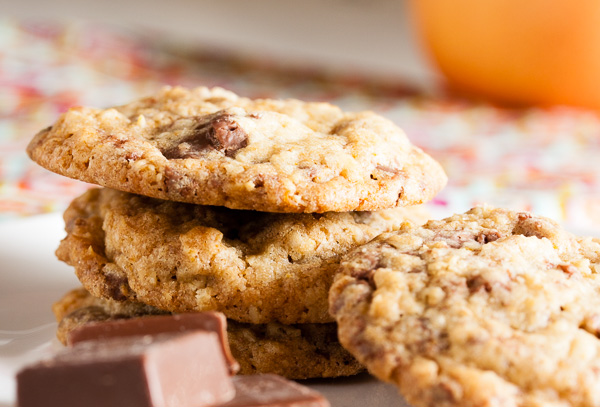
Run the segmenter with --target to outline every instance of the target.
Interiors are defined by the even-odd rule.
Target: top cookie
[[[219,88],[202,88],[191,89],[165,88],[157,94],[123,106],[103,110],[83,107],[72,108],[53,125],[37,134],[26,149],[30,157],[45,168],[69,177],[129,192],[168,200],[271,212],[311,212],[371,210],[422,203],[431,199],[446,183],[446,176],[438,163],[410,142],[398,127],[388,120],[371,112],[347,113],[327,103],[307,103],[296,100],[249,100]]]
[[[500,209],[476,208],[462,215],[457,215],[442,221],[431,221],[422,227],[406,227],[397,233],[386,233],[348,255],[342,262],[341,270],[330,292],[330,310],[338,321],[340,341],[376,376],[395,383],[409,402],[417,407],[482,406],[600,406],[600,239],[574,237],[549,219]]]

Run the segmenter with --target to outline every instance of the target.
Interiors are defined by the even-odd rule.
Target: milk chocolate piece
[[[297,383],[288,380],[276,375],[268,374],[263,375],[237,376],[233,378],[236,391],[235,397],[230,401],[220,405],[217,407],[330,407],[329,402],[319,393]]]
[[[233,397],[235,391],[221,350],[221,346],[217,333],[204,331],[192,331],[184,334],[167,334],[113,338],[100,341],[84,341],[59,353],[55,357],[25,368],[17,376],[17,398],[19,407],[116,407],[120,406],[135,407],[193,407],[210,406],[228,401]]]
[[[223,152],[229,157],[233,157],[238,150],[247,146],[248,140],[248,136],[245,132],[234,119],[232,115],[224,114],[213,119],[210,125],[210,130],[207,132],[206,137],[214,148]]]
[[[110,338],[149,335],[156,335],[162,333],[172,333],[199,330],[215,332],[220,340],[221,349],[232,375],[239,371],[239,365],[230,352],[226,330],[226,319],[223,314],[215,312],[200,312],[194,313],[143,317],[85,324],[67,334],[67,344],[71,346],[84,341],[101,340]]]
[[[162,152],[166,159],[172,159],[200,158],[204,151],[211,148],[222,152],[228,157],[234,157],[236,152],[240,149],[246,147],[248,143],[248,135],[235,119],[234,116],[224,111],[220,111],[210,115],[197,118],[198,123],[189,136],[179,141],[179,144]]]

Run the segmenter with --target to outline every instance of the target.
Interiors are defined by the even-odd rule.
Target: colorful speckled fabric
[[[449,184],[430,205],[436,217],[464,211],[483,202],[516,210],[526,209],[558,220],[573,228],[587,230],[600,226],[600,117],[591,112],[566,108],[512,110],[440,96],[420,94],[404,83],[390,83],[350,73],[342,75],[305,69],[291,71],[277,61],[245,60],[200,48],[193,55],[158,43],[149,36],[110,27],[85,24],[39,24],[0,20],[0,218],[4,219],[61,210],[75,197],[86,189],[87,185],[49,173],[29,161],[24,152],[25,146],[35,133],[54,121],[59,114],[75,104],[102,107],[123,103],[154,92],[164,85],[202,86],[221,86],[248,97],[294,98],[332,102],[347,110],[372,110],[391,119],[404,129],[413,143],[423,148],[443,165],[449,177]]]

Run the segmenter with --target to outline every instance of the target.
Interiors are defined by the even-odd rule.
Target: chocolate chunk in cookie
[[[205,117],[198,117],[198,124],[191,130],[191,134],[182,140],[179,140],[177,145],[166,150],[162,154],[168,159],[177,159],[200,158],[204,150],[211,148],[222,152],[228,157],[234,157],[236,152],[240,149],[246,147],[248,143],[248,135],[235,120],[234,116],[225,112],[219,112]]]

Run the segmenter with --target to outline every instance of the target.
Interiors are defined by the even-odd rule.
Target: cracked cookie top
[[[191,90],[180,88],[166,88],[156,94],[123,106],[106,109],[74,107],[60,117],[56,123],[38,133],[26,149],[32,159],[47,169],[69,177],[115,189],[168,200],[271,212],[313,212],[371,210],[422,203],[431,199],[446,183],[446,176],[437,162],[411,143],[400,129],[390,121],[372,112],[346,113],[332,105],[324,103],[307,103],[296,100],[250,100],[219,88],[198,88]]]
[[[416,406],[600,406],[600,239],[576,237],[563,230],[553,221],[527,213],[481,207],[440,221],[430,221],[421,227],[403,227],[397,232],[385,233],[344,257],[330,293],[330,311],[338,321],[340,342],[377,377],[396,384],[409,402]]]

